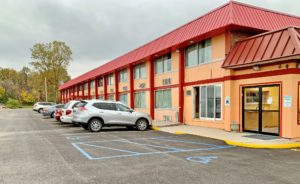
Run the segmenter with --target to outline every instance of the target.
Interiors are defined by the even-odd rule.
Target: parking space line
[[[123,152],[135,154],[139,154],[139,152],[134,152],[126,150],[114,148],[104,146],[96,145],[89,144],[85,143],[81,143],[81,145],[84,145],[94,147],[106,149],[110,149],[111,150]]]
[[[147,144],[139,143],[131,141],[126,141],[124,140],[123,142],[131,143],[132,144],[141,145],[153,147],[162,148],[166,149],[179,150],[184,150],[182,149],[177,148],[166,146],[161,146],[157,145]]]
[[[183,140],[169,139],[173,137],[179,137],[177,136],[167,136],[165,137],[158,137],[127,139],[106,140],[98,141],[81,142],[73,143],[71,144],[75,147],[85,156],[89,159],[92,160],[100,160],[116,158],[131,157],[137,156],[141,156],[157,154],[179,153],[185,152],[206,151],[216,150],[221,149],[225,149],[235,147],[233,146],[227,146],[229,145],[221,146],[213,144],[209,144],[200,142],[189,141]],[[139,145],[143,146],[143,148],[145,148],[144,146],[162,148],[167,149],[166,151],[156,151],[143,153],[130,151],[128,150],[121,149],[92,144],[90,144],[94,142],[100,143],[103,142],[119,142],[132,144]],[[135,142],[132,140],[158,140],[172,142],[183,143],[191,145],[201,145],[210,146],[206,148],[199,148],[185,149],[160,145],[147,144]],[[82,148],[81,149],[79,145],[84,145],[93,147],[97,148],[106,149],[122,152],[128,153],[130,154],[117,155],[113,156],[95,157],[92,156]]]
[[[90,154],[85,151],[75,143],[72,143],[72,144],[76,149],[80,151],[80,153],[84,155],[86,157],[91,160],[93,160],[93,158]]]

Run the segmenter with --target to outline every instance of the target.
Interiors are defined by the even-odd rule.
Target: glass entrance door
[[[280,90],[279,85],[272,85],[268,86],[244,87],[243,90],[243,131],[257,132],[260,133],[277,135],[279,134],[280,116]]]

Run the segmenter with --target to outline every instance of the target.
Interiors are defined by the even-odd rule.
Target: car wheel
[[[89,130],[88,126],[89,125],[85,124],[81,126],[86,130]]]
[[[42,112],[42,108],[40,108],[39,110],[38,108],[38,113],[41,113]]]
[[[92,132],[99,132],[102,128],[103,125],[101,120],[97,119],[91,119],[88,124],[88,129]]]
[[[144,131],[148,129],[148,121],[145,119],[140,119],[136,122],[136,126],[137,130],[142,131]]]
[[[51,113],[50,117],[53,118],[54,118],[54,113],[55,112]]]

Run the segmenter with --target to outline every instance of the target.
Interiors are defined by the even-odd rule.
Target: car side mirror
[[[127,112],[133,113],[135,111],[131,109]]]

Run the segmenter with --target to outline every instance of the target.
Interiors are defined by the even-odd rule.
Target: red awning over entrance
[[[224,68],[238,68],[264,64],[269,63],[287,60],[294,59],[300,59],[300,28],[296,27],[290,27],[282,29],[265,33],[248,38],[237,42],[234,47],[228,55],[225,60],[222,66]]]

